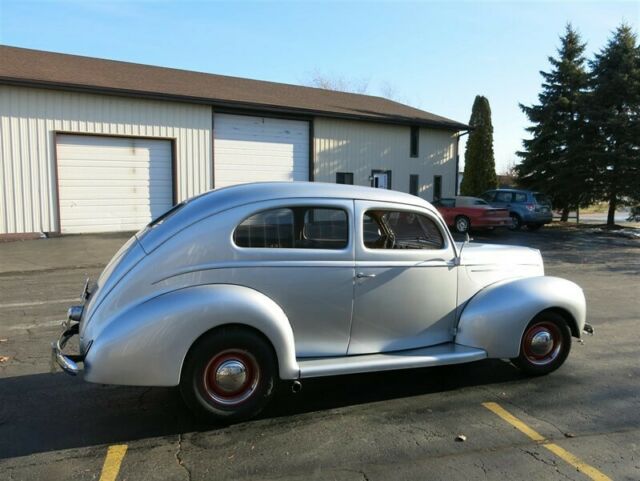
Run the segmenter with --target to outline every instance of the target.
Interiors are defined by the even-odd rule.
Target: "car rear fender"
[[[85,377],[87,381],[108,384],[159,386],[174,386],[179,384],[183,362],[189,349],[198,338],[211,329],[228,324],[243,325],[261,332],[271,343],[277,356],[280,378],[285,379],[295,379],[300,375],[296,358],[293,332],[287,316],[275,302],[260,292],[246,287],[226,284],[214,284],[189,287],[166,293],[135,306],[110,321],[92,342],[85,359]]]
[[[504,281],[488,286],[477,293],[466,305],[460,316],[455,343],[467,346],[484,349],[490,358],[513,358],[518,356],[522,336],[527,325],[537,314],[545,310],[553,309],[562,313],[567,319],[574,335],[580,336],[586,321],[586,303],[582,289],[573,282],[555,277],[537,276]]]

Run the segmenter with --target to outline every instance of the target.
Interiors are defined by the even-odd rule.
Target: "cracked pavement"
[[[312,380],[305,381],[302,393],[295,395],[284,387],[260,418],[225,428],[198,424],[183,405],[176,389],[92,385],[59,372],[49,374],[49,345],[59,332],[58,322],[65,317],[66,300],[78,297],[86,275],[94,278],[125,239],[126,235],[78,236],[0,244],[0,355],[9,358],[0,364],[0,479],[99,480],[108,445],[128,444],[118,480],[355,480],[359,481],[437,479],[494,480],[584,480],[588,478],[480,405],[484,402],[495,401],[541,434],[615,480],[640,480],[640,241],[601,234],[597,235],[568,228],[551,227],[535,232],[476,234],[477,241],[526,245],[542,249],[548,274],[567,278],[581,284],[588,298],[589,319],[597,333],[582,345],[576,342],[564,367],[548,377],[526,378],[508,363],[493,360],[463,365]],[[466,442],[454,442],[458,433],[467,436]]]

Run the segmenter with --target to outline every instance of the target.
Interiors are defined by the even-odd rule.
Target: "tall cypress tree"
[[[589,108],[588,113],[589,126],[593,134],[590,138],[590,147],[596,170],[595,176],[599,198],[608,202],[609,206],[608,210],[607,225],[613,225],[615,221],[615,210],[622,203],[640,201],[640,48],[636,35],[628,25],[620,25],[606,45],[591,63],[591,79],[592,91],[588,104]]]
[[[479,95],[475,98],[469,123],[471,130],[466,146],[465,155],[465,166],[463,179],[461,185],[461,191],[462,195],[478,196],[487,190],[497,187],[497,180],[493,147],[493,128],[491,120],[491,111],[488,99]]]
[[[584,57],[585,44],[581,42],[579,34],[568,24],[558,49],[558,58],[550,57],[551,71],[539,73],[543,76],[542,90],[538,97],[539,104],[529,106],[519,105],[532,124],[527,130],[532,134],[532,138],[523,140],[524,150],[518,153],[523,162],[516,167],[519,184],[527,188],[543,192],[551,197],[554,207],[562,210],[562,220],[567,220],[570,208],[591,203],[594,189],[590,164],[585,153],[586,149],[584,139],[584,99],[588,85],[588,74],[585,68],[586,61]]]

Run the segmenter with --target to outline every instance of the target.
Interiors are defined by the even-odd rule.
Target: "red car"
[[[433,205],[439,210],[448,226],[454,228],[457,232],[462,233],[468,232],[471,228],[483,228],[510,227],[512,223],[508,209],[498,208],[494,208],[482,199],[474,197],[459,196],[454,198],[444,198],[434,202]]]

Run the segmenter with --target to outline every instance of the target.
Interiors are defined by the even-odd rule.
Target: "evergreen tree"
[[[640,201],[640,48],[636,35],[628,25],[620,25],[606,45],[591,63],[591,83],[592,91],[589,99],[588,121],[593,135],[589,138],[593,161],[596,167],[595,178],[599,198],[609,203],[607,225],[613,225],[616,208],[621,204]]]
[[[588,74],[585,68],[586,61],[584,57],[585,44],[581,42],[579,34],[568,24],[558,49],[558,58],[548,57],[552,67],[550,72],[540,72],[543,78],[542,91],[538,96],[539,104],[531,106],[519,105],[532,124],[527,130],[533,136],[523,141],[524,150],[518,153],[523,162],[517,166],[518,183],[524,187],[546,193],[552,200],[554,207],[562,210],[562,220],[567,220],[570,208],[591,203],[594,192],[592,168],[586,154],[584,119],[584,100],[588,84]]]
[[[475,99],[472,109],[469,125],[472,129],[466,145],[465,156],[465,166],[463,179],[461,185],[461,195],[477,196],[488,190],[497,187],[497,180],[493,147],[493,128],[491,120],[491,111],[488,98],[478,95]]]

